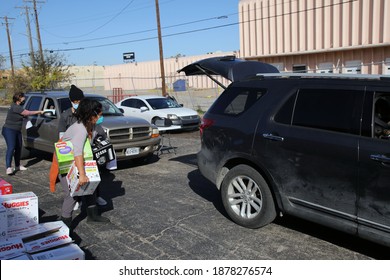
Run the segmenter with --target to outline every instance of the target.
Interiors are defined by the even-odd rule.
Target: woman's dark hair
[[[15,103],[21,99],[21,98],[26,96],[25,95],[23,92],[16,92],[13,96],[13,102]]]
[[[77,119],[77,121],[83,123],[85,127],[86,127],[88,132],[92,132],[92,126],[93,126],[91,122],[92,117],[96,117],[98,115],[102,112],[102,104],[96,100],[88,99],[83,99],[80,103],[77,110],[76,111],[75,115]]]

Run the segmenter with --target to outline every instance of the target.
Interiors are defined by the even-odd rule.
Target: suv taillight
[[[204,118],[203,118],[200,125],[200,136],[202,136],[204,131],[204,130],[213,125],[214,121],[215,120]]]

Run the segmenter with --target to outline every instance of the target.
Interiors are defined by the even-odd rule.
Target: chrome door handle
[[[390,163],[390,158],[384,155],[378,154],[372,154],[374,155],[370,155],[370,159],[372,160],[379,161],[385,163]]]
[[[273,140],[276,141],[284,141],[284,138],[280,136],[274,135],[271,133],[264,133],[262,136],[267,139]]]

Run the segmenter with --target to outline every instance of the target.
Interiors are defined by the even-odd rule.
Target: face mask
[[[25,100],[24,99],[21,103],[20,101],[20,105],[23,106],[25,104]]]
[[[101,124],[103,122],[104,118],[103,116],[100,116],[96,123],[97,124]]]
[[[72,103],[72,106],[76,111],[77,109],[79,105],[79,104]]]

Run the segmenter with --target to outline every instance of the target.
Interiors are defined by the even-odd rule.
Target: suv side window
[[[41,109],[40,107],[42,99],[42,97],[34,96],[32,96],[28,101],[25,107],[25,109],[29,110],[30,111],[37,111]]]
[[[214,114],[219,114],[223,115],[236,116],[241,114],[250,108],[254,104],[266,93],[266,89],[246,88],[228,88],[219,98],[218,106],[212,106],[209,111]]]
[[[362,105],[364,93],[363,91],[328,89],[301,89],[298,93],[292,121],[292,125],[308,127],[333,131],[359,135],[360,131],[360,127],[359,122],[362,110]]]

